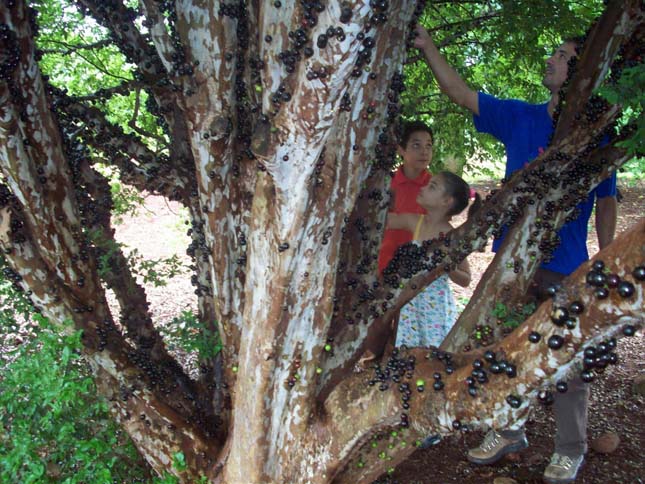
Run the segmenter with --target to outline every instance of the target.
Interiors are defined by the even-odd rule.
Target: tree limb
[[[491,322],[494,307],[500,302],[510,309],[515,307],[522,302],[532,278],[545,256],[544,251],[538,248],[540,244],[552,238],[553,234],[562,227],[571,213],[571,208],[567,211],[559,211],[551,218],[545,208],[556,206],[562,198],[561,194],[557,196],[550,195],[535,203],[524,207],[522,218],[514,225],[506,236],[504,243],[482,277],[481,281],[460,317],[442,343],[441,348],[450,351],[461,351],[466,346],[470,346],[469,339],[476,325],[489,325],[495,333],[489,337],[489,341],[500,338],[501,334],[495,322]],[[618,167],[627,162],[630,158],[625,151],[610,145],[600,149],[583,162],[587,166],[598,167],[593,177],[580,177],[579,193],[587,193]],[[602,166],[609,160],[609,165]]]
[[[173,159],[163,155],[158,155],[149,149],[143,141],[132,134],[126,135],[120,127],[109,122],[102,111],[67,96],[60,91],[54,91],[55,105],[60,113],[66,115],[68,122],[81,130],[84,140],[96,149],[104,153],[107,160],[119,168],[123,181],[142,190],[163,195],[172,200],[185,200],[188,194],[193,188],[193,174],[185,164],[179,162],[173,167]]]
[[[565,137],[579,122],[580,116],[588,102],[590,97],[604,79],[620,46],[626,42],[643,23],[645,13],[642,2],[635,0],[612,0],[607,6],[602,16],[595,24],[585,41],[583,52],[577,62],[576,73],[566,90],[563,106],[565,107],[559,117],[552,139],[552,143],[557,143]]]
[[[54,44],[58,44],[67,48],[66,50],[46,49],[39,49],[44,54],[48,54],[69,55],[77,51],[82,50],[88,50],[101,49],[112,45],[112,40],[108,39],[104,39],[99,41],[88,44],[70,44],[70,43],[53,39],[47,41]]]
[[[505,428],[517,420],[523,419],[530,406],[537,400],[538,390],[570,377],[579,362],[586,347],[612,337],[620,337],[626,323],[641,328],[645,322],[644,304],[645,290],[644,283],[633,278],[632,271],[645,258],[645,219],[642,219],[564,281],[561,289],[553,301],[546,302],[512,334],[491,348],[497,360],[515,365],[517,374],[514,378],[491,373],[487,362],[483,367],[488,375],[488,383],[476,385],[476,396],[472,397],[464,380],[471,375],[474,360],[483,355],[454,355],[454,372],[446,374],[443,361],[428,357],[428,350],[416,349],[398,356],[403,361],[414,355],[416,362],[412,375],[405,376],[400,383],[410,386],[410,409],[394,411],[392,407],[399,397],[399,383],[393,384],[386,378],[386,391],[379,391],[378,385],[367,385],[370,375],[354,375],[335,388],[325,403],[326,419],[331,422],[330,435],[321,436],[322,443],[334,435],[334,445],[347,452],[341,454],[337,482],[370,482],[389,467],[397,465],[415,450],[414,440],[419,436],[437,432],[444,434],[455,432],[457,423],[470,429],[494,424],[496,428]],[[613,289],[608,299],[597,300],[585,279],[593,261],[602,260],[609,271],[618,274],[621,280],[632,283],[634,291],[630,297],[623,298]],[[554,305],[567,307],[574,301],[581,303],[584,311],[576,315],[576,327],[570,330],[558,327],[550,321]],[[564,344],[561,350],[551,350],[546,342],[553,335],[562,335]],[[409,414],[410,431],[398,426],[401,413]],[[444,386],[440,392],[432,389],[435,373],[439,373]],[[370,437],[380,430],[386,437],[372,446]],[[534,331],[542,335],[538,344],[530,342],[527,335]],[[365,454],[385,452],[387,459],[370,458]],[[518,396],[517,408],[506,401],[509,395]],[[416,384],[424,381],[425,392],[417,392]],[[389,437],[390,430],[398,430],[398,436],[393,439]],[[370,429],[358,434],[354,433],[357,428]],[[360,427],[349,423],[360,420]]]

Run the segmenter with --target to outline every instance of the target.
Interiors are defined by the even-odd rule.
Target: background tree
[[[381,340],[392,314],[441,272],[462,260],[507,222],[517,225],[495,264],[498,279],[513,276],[521,289],[541,257],[523,262],[523,225],[533,225],[545,249],[579,197],[631,155],[616,143],[600,149],[596,141],[619,116],[619,109],[590,96],[611,64],[614,81],[641,56],[643,14],[639,2],[612,2],[590,36],[565,102],[550,150],[489,199],[477,217],[442,240],[404,247],[381,280],[375,273],[395,144],[395,126],[405,85],[401,71],[412,26],[424,11],[424,3],[375,1],[333,2],[140,2],[80,0],[76,3],[12,0],[0,6],[0,166],[2,171],[0,240],[8,265],[4,275],[25,290],[38,310],[52,321],[71,321],[82,333],[83,354],[93,367],[98,392],[107,398],[116,419],[155,470],[172,472],[188,483],[203,476],[216,482],[363,482],[391,469],[413,451],[410,442],[431,430],[453,431],[464,425],[505,424],[524,417],[539,388],[571,371],[588,338],[601,339],[642,324],[643,223],[605,251],[605,266],[623,281],[600,302],[588,289],[585,266],[573,275],[555,300],[558,305],[582,304],[566,331],[549,321],[552,302],[544,305],[512,335],[491,348],[488,359],[517,366],[515,378],[488,377],[473,392],[463,384],[477,356],[469,353],[447,356],[417,349],[389,354],[373,375],[352,374],[352,367],[368,345]],[[203,330],[222,350],[203,359],[201,377],[192,380],[168,351],[149,314],[145,294],[115,239],[110,217],[114,202],[104,167],[112,167],[128,185],[181,202],[190,211],[192,274]],[[485,2],[463,10],[483,32],[488,20],[515,16],[508,5]],[[426,14],[442,26],[459,19],[438,20],[451,7],[432,4]],[[117,295],[121,317],[115,320],[105,300],[108,287]],[[69,75],[69,63],[95,67],[81,79]],[[628,123],[614,139],[621,142],[634,131]],[[172,467],[172,455],[184,455],[181,470]],[[543,335],[540,345],[526,339],[529,331]],[[433,373],[444,375],[431,391]],[[563,8],[563,18],[580,12]]]

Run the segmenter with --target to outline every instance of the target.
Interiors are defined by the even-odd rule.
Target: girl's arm
[[[450,279],[455,283],[463,287],[467,287],[471,281],[471,277],[470,268],[467,259],[464,259],[457,267],[455,270],[450,272],[449,275]]]
[[[414,233],[415,228],[420,216],[419,214],[407,213],[400,214],[389,212],[387,217],[386,228],[389,229],[398,229],[407,230]]]

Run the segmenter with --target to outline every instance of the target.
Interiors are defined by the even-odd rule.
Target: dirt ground
[[[634,394],[631,387],[634,378],[645,373],[645,343],[641,332],[636,337],[622,340],[619,344],[621,364],[609,368],[592,386],[589,429],[589,441],[606,432],[615,432],[621,440],[617,450],[610,454],[600,454],[591,449],[576,483],[631,484],[642,483],[645,479],[643,450],[645,446],[645,398]],[[396,470],[390,482],[405,484],[438,484],[458,482],[462,484],[509,484],[514,481],[500,481],[501,478],[510,478],[520,483],[539,483],[553,449],[554,424],[551,407],[537,407],[526,427],[530,448],[493,466],[478,466],[468,463],[464,455],[467,448],[478,444],[483,434],[479,432],[451,436],[433,448],[418,451]],[[127,217],[125,223],[117,227],[117,239],[131,248],[136,248],[147,258],[160,258],[178,254],[183,256],[188,243],[186,219],[177,204],[168,204],[160,198],[151,197],[146,200],[146,207],[136,217]],[[194,308],[196,303],[189,277],[176,277],[167,286],[147,288],[154,320],[160,323],[168,322],[183,310]],[[626,229],[637,219],[645,215],[645,184],[635,186],[620,186],[624,198],[619,207],[618,234]],[[485,253],[475,253],[468,257],[475,280],[468,289],[453,286],[456,301],[462,305],[468,300],[481,275],[493,257],[488,249]],[[597,251],[596,231],[591,223],[589,245],[591,255]],[[495,184],[491,182],[474,185],[476,189],[484,196]]]

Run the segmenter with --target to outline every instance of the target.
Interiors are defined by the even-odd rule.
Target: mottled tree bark
[[[546,303],[516,331],[493,348],[499,357],[519,364],[515,380],[492,376],[475,399],[465,395],[464,378],[470,373],[475,354],[454,355],[454,373],[445,376],[443,391],[433,391],[429,382],[442,365],[418,348],[389,357],[403,365],[402,381],[410,387],[409,409],[402,409],[397,385],[350,371],[368,341],[382,339],[391,315],[438,275],[484,244],[497,225],[518,219],[529,226],[542,212],[542,204],[519,215],[528,201],[518,191],[533,183],[517,176],[485,205],[477,218],[450,234],[448,240],[427,243],[386,278],[377,278],[376,261],[387,203],[399,95],[405,84],[399,70],[406,55],[406,39],[423,6],[407,2],[331,1],[320,8],[300,2],[244,2],[142,1],[138,11],[118,1],[79,0],[80,8],[111,32],[111,38],[136,70],[136,83],[126,83],[118,89],[145,89],[170,146],[160,154],[151,150],[143,136],[125,133],[85,99],[75,98],[45,81],[39,71],[30,14],[24,0],[0,5],[0,173],[0,245],[10,266],[9,278],[29,293],[34,305],[52,321],[70,321],[83,332],[84,354],[93,367],[100,393],[109,400],[113,413],[155,471],[176,474],[182,482],[195,482],[201,474],[213,482],[367,482],[410,455],[415,438],[430,431],[453,432],[455,424],[504,426],[524,415],[539,389],[555,381],[578,360],[585,341],[613,336],[627,320],[642,326],[644,285],[629,274],[644,259],[644,222],[600,254],[608,268],[635,286],[631,297],[595,300],[584,284],[586,265],[569,278],[557,304],[578,300],[585,305],[574,329],[564,331],[549,322],[553,302]],[[119,169],[128,184],[183,202],[191,214],[193,273],[203,327],[216,328],[225,347],[197,382],[189,378],[169,355],[147,311],[146,297],[118,250],[112,252],[108,272],[98,262],[114,238],[109,219],[111,203],[105,182],[91,166],[96,161],[88,147]],[[613,120],[617,108],[611,107],[591,123],[574,127],[531,169],[548,179],[571,178],[583,158],[598,158],[593,174],[567,187],[538,186],[546,201],[581,193],[625,160],[617,148],[589,149],[590,141]],[[126,316],[115,325],[105,299],[105,288],[112,287]],[[565,350],[551,351],[543,341],[555,333],[564,335]],[[175,452],[184,453],[188,469],[180,472],[171,465]],[[597,42],[616,45],[632,31],[623,30]],[[630,11],[622,25],[642,25],[641,14]],[[526,335],[533,330],[542,334],[542,344],[529,344]],[[508,395],[522,395],[517,408],[506,403]],[[529,268],[517,276],[525,285]],[[548,162],[564,153],[567,162]],[[90,237],[100,228],[104,241]],[[611,55],[596,70],[611,65]]]

